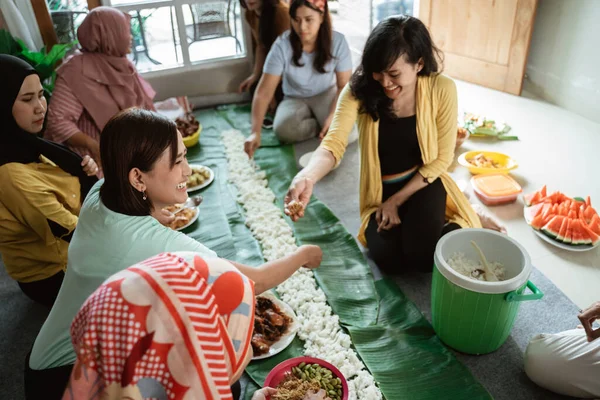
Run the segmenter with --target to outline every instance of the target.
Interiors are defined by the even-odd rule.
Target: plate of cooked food
[[[192,174],[188,178],[187,185],[187,189],[188,193],[202,189],[206,187],[212,183],[214,179],[215,175],[213,171],[208,167],[198,164],[189,164],[192,170]]]
[[[279,299],[271,292],[266,292],[256,297],[254,330],[251,342],[254,353],[253,360],[259,360],[273,356],[284,350],[294,339],[298,327],[297,318],[294,312],[290,306]]]
[[[458,159],[459,164],[469,169],[472,174],[495,173],[500,173],[507,174],[518,167],[518,163],[506,154],[496,152],[484,151],[469,151],[460,155]]]
[[[197,206],[190,206],[186,204],[178,204],[164,208],[167,210],[175,214],[175,219],[170,223],[168,227],[174,230],[180,231],[188,227],[194,223],[198,218],[199,212]]]
[[[286,360],[277,365],[267,376],[265,380],[264,387],[277,388],[277,393],[266,398],[272,400],[347,400],[349,396],[348,383],[344,376],[336,367],[322,359],[311,357],[303,356]]]

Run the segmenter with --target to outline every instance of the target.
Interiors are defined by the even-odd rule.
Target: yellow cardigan
[[[424,165],[419,169],[419,173],[430,182],[440,177],[448,195],[447,200],[446,217],[449,222],[455,222],[464,228],[468,227],[481,228],[481,222],[467,199],[446,171],[453,161],[457,130],[458,101],[455,83],[449,77],[442,75],[418,76],[416,101],[417,135]],[[382,181],[378,148],[378,136],[379,121],[374,121],[368,113],[359,113],[360,103],[353,95],[349,83],[340,95],[332,124],[320,147],[330,151],[339,165],[347,146],[348,137],[356,121],[358,125],[361,163],[360,178],[360,203],[361,225],[358,235],[359,241],[366,246],[364,233],[371,215],[382,204]]]
[[[64,228],[66,236],[75,229],[81,205],[80,186],[79,180],[65,172],[41,155],[42,162],[29,164],[9,163],[0,167],[0,250],[8,275],[17,281],[27,283],[46,279],[61,271],[66,271],[69,243],[55,236],[49,224],[52,221]]]

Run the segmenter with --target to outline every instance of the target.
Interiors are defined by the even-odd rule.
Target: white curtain
[[[44,45],[30,0],[0,0],[0,7],[9,31],[13,36],[22,40],[30,50],[40,50]]]

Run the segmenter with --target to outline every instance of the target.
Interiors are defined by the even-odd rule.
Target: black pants
[[[73,365],[68,365],[42,370],[34,370],[29,367],[30,353],[30,351],[25,360],[24,376],[25,400],[61,400],[69,380]]]
[[[73,365],[64,366],[42,370],[34,370],[29,367],[29,363],[31,351],[27,355],[25,362],[24,377],[25,396],[26,400],[61,400],[69,381]],[[241,385],[238,380],[231,387],[233,399],[237,400],[241,398]]]
[[[56,274],[43,280],[28,283],[18,282],[20,288],[25,295],[34,301],[51,307],[55,301],[63,281],[65,275],[63,271],[61,271]]]
[[[445,224],[446,192],[441,180],[437,179],[429,185],[415,193],[403,204],[397,209],[401,221],[400,225],[386,231],[377,232],[378,226],[375,212],[371,217],[365,232],[368,248],[371,256],[383,272],[390,274],[397,274],[410,270],[424,272],[431,272],[433,267],[433,260],[436,244],[442,235],[456,229],[461,228],[456,224]],[[383,184],[383,202],[399,191],[408,181],[395,184]]]

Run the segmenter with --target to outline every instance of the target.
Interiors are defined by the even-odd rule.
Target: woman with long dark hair
[[[441,53],[434,44],[425,25],[417,18],[402,15],[388,18],[377,25],[366,42],[361,65],[353,75],[351,83],[343,90],[329,132],[313,156],[308,166],[294,178],[285,200],[286,206],[295,200],[307,206],[315,183],[325,176],[342,160],[354,122],[358,123],[361,162],[360,183],[360,203],[361,225],[358,240],[368,248],[374,260],[384,271],[394,273],[410,269],[431,272],[435,247],[441,235],[454,229],[485,226],[500,230],[489,218],[480,218],[446,170],[453,160],[457,128],[457,91],[453,81],[441,73]],[[303,216],[303,211],[290,213],[294,221]]]
[[[251,157],[260,145],[261,127],[265,114],[278,85],[282,82],[284,99],[278,106],[274,121],[274,130],[280,141],[288,143],[302,141],[317,136],[324,137],[330,126],[338,97],[342,89],[350,79],[352,68],[352,62],[349,47],[343,35],[332,30],[327,0],[293,0],[290,7],[290,13],[292,29],[279,37],[273,44],[265,62],[263,73],[254,96],[252,106],[252,131],[244,146],[246,151]]]
[[[239,92],[249,91],[254,94],[258,82],[261,77],[266,57],[272,45],[278,36],[290,29],[289,5],[284,0],[240,0],[241,7],[245,9],[245,18],[251,30],[254,49],[254,65],[252,74],[245,79],[239,86]],[[274,112],[276,106],[282,99],[281,85],[279,85],[269,111]]]

